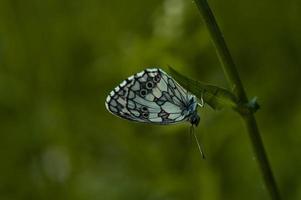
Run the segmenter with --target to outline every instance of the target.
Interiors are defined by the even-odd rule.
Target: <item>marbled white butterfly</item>
[[[128,120],[147,123],[159,124],[163,125],[176,123],[184,121],[188,121],[193,125],[197,126],[199,124],[200,118],[197,113],[197,109],[198,105],[197,98],[182,87],[175,80],[162,70],[158,68],[154,68],[152,69],[147,69],[130,77],[125,80],[111,92],[107,97],[105,103],[106,108],[112,113],[117,116]],[[195,133],[194,135],[200,151],[204,158],[204,155],[198,142]],[[202,107],[203,103],[200,104]]]
[[[157,68],[152,69],[147,69],[130,77],[125,80],[118,86],[107,96],[105,104],[108,110],[115,115],[129,120],[148,123],[163,124],[171,124],[184,121],[188,121],[193,125],[198,125],[200,118],[197,113],[197,108],[198,104],[195,96],[189,93],[172,78],[162,70]]]

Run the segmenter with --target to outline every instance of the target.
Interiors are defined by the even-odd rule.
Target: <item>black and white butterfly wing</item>
[[[128,78],[113,90],[108,96],[105,103],[107,109],[112,113],[118,116],[126,119],[140,122],[162,124],[168,124],[180,122],[186,120],[191,113],[188,107],[191,100],[195,100],[194,96],[190,94],[161,69],[153,68],[155,69],[147,69]]]

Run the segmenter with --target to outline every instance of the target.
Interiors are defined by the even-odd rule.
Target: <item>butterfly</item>
[[[157,68],[149,68],[127,78],[113,90],[110,93],[106,98],[105,105],[108,111],[117,116],[132,121],[163,125],[173,124],[186,121],[190,122],[192,126],[191,127],[199,125],[200,118],[197,112],[198,105],[203,106],[203,101],[201,98],[201,103],[198,103],[198,99],[194,95],[190,93],[174,80],[174,79],[161,69]],[[200,151],[201,149],[199,143],[198,144]]]

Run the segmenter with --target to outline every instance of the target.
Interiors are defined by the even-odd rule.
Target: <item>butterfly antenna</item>
[[[190,134],[193,134],[195,138],[199,151],[200,152],[203,159],[206,159],[202,146],[199,142],[199,141],[195,132],[194,129],[193,124],[190,128]]]

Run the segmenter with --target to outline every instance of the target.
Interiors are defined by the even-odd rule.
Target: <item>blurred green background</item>
[[[171,200],[268,199],[268,195],[254,157],[248,136],[238,115],[230,110],[215,111],[207,107],[199,110],[201,122],[196,131],[200,135],[208,160],[201,160],[194,141],[189,137],[189,123],[169,126],[159,126],[135,123],[117,118],[105,109],[104,102],[107,94],[125,78],[148,67],[159,66],[165,69],[168,64],[189,77],[224,87],[228,87],[207,31],[193,2],[188,0],[156,0],[148,1],[132,0],[128,1],[116,0],[0,0],[0,196],[0,200],[29,199],[116,200],[122,199]],[[258,96],[262,108],[256,115],[270,161],[284,199],[301,199],[301,124],[301,95],[300,91],[301,59],[301,2],[297,0],[275,1],[271,0],[235,1],[209,0],[231,51],[249,96]]]

